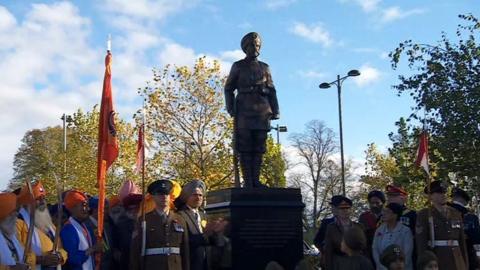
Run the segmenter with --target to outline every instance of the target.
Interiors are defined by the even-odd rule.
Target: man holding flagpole
[[[438,259],[439,270],[468,270],[468,258],[461,214],[453,208],[447,205],[447,199],[446,195],[447,189],[446,185],[441,181],[431,181],[428,160],[428,136],[425,130],[420,135],[419,145],[417,153],[416,165],[423,168],[427,176],[427,184],[423,192],[429,197],[430,206],[418,212],[415,229],[417,256],[421,257],[425,251],[429,250],[435,253]]]
[[[423,209],[417,213],[416,234],[417,254],[419,258],[426,250],[430,250],[434,252],[438,259],[439,270],[468,270],[468,259],[462,217],[460,213],[453,208],[447,205],[447,195],[446,197],[447,187],[440,181],[432,181],[430,185],[425,187],[424,192],[428,195],[432,205],[428,208]],[[430,226],[428,217],[432,218],[434,226]],[[434,235],[435,240],[431,241],[431,235]]]
[[[64,200],[64,205],[71,215],[63,227],[60,234],[63,246],[68,254],[67,262],[62,269],[71,270],[91,270],[95,269],[94,255],[102,251],[103,247],[102,242],[96,241],[93,231],[85,223],[89,217],[88,197],[83,192],[76,190],[71,190],[66,193]]]

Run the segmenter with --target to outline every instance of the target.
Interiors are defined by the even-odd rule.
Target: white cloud
[[[363,11],[367,12],[371,12],[377,10],[380,2],[382,1],[380,0],[356,0],[356,1],[361,7]]]
[[[174,64],[178,66],[192,66],[194,63],[197,57],[193,49],[186,47],[180,45],[175,43],[171,43],[166,45],[164,49],[159,56],[160,62],[162,66],[168,64]]]
[[[107,10],[117,14],[124,15],[135,18],[140,18],[154,20],[161,20],[184,9],[194,6],[199,1],[195,0],[178,0],[174,1],[168,0],[137,0],[133,1],[129,0],[107,0],[105,4]]]
[[[11,27],[15,26],[16,22],[16,21],[15,17],[5,8],[6,7],[0,6],[0,31],[11,28]]]
[[[200,53],[196,53],[193,49],[183,46],[172,41],[167,44],[159,55],[159,61],[162,66],[169,64],[173,64],[177,66],[193,66],[196,60],[201,57],[206,57],[206,61],[211,62],[215,60],[219,62],[221,69],[221,73],[227,75],[233,62],[244,58],[244,53],[238,50],[224,51],[219,53],[219,55],[215,55]]]
[[[408,10],[403,10],[398,6],[382,7],[382,0],[339,0],[340,2],[345,3],[354,3],[360,6],[363,12],[368,13],[375,23],[380,25],[376,25],[377,27],[382,25],[388,23],[408,17],[414,15],[422,14],[426,12],[426,9],[416,8]]]
[[[425,13],[425,10],[421,9],[414,9],[403,11],[400,7],[396,6],[385,9],[385,10],[382,11],[381,22],[383,23],[387,23],[408,17],[412,15],[421,14]]]
[[[0,6],[0,79],[0,136],[3,146],[0,155],[0,167],[4,168],[0,173],[0,189],[4,188],[13,175],[12,167],[13,157],[21,142],[21,139],[27,130],[61,124],[59,118],[64,113],[71,114],[79,108],[90,110],[94,104],[98,104],[100,99],[104,68],[105,44],[97,45],[92,43],[92,23],[90,19],[81,15],[77,7],[70,2],[59,2],[51,4],[32,4],[26,12],[15,17],[8,9]],[[159,19],[140,6],[153,1],[141,1],[137,7],[135,3],[110,0],[109,5],[120,3],[115,9],[107,9],[106,17],[115,15],[115,20],[108,21],[115,30],[112,40],[112,80],[116,110],[127,122],[141,101],[136,92],[138,87],[142,87],[152,76],[151,67],[170,63],[180,65],[192,65],[197,58],[204,55],[158,34]],[[241,55],[239,50],[223,51],[217,55],[207,55],[207,60],[218,59],[222,65],[222,72],[227,73],[232,61]],[[181,10],[180,6],[173,4],[169,15]],[[154,9],[161,2],[155,2]],[[190,2],[182,7],[191,5]],[[157,54],[152,57],[152,52]]]
[[[234,50],[230,51],[225,51],[220,53],[220,57],[224,60],[234,62],[239,60],[245,58],[245,53],[241,50]]]
[[[265,5],[268,8],[266,9],[275,10],[281,8],[287,7],[296,2],[296,0],[266,0]]]
[[[239,23],[238,28],[246,30],[247,29],[252,29],[253,25],[249,22],[244,22],[240,24]]]
[[[334,43],[334,41],[330,34],[324,27],[322,23],[318,23],[309,25],[302,23],[297,22],[288,30],[292,33],[313,42],[318,43],[325,47],[328,47]]]
[[[325,73],[317,72],[319,71],[310,70],[304,71],[306,70],[301,70],[297,72],[301,77],[311,79],[319,79],[324,78],[326,74]]]
[[[373,84],[374,83],[378,81],[381,77],[381,72],[377,69],[373,67],[368,64],[365,64],[361,66],[360,71],[361,75],[353,78],[357,86],[362,87]]]
[[[101,81],[103,60],[101,55],[87,43],[90,32],[91,24],[90,20],[81,16],[78,10],[73,4],[66,2],[59,2],[50,5],[42,4],[33,4],[22,20],[18,20],[6,9],[0,6],[0,60],[0,82],[0,138],[3,146],[0,158],[0,167],[5,168],[0,172],[1,188],[5,187],[12,174],[12,159],[24,134],[28,129],[37,128],[60,124],[59,118],[63,112],[71,113],[78,108],[90,108],[100,97]],[[81,83],[82,78],[90,77],[90,81],[95,83]]]

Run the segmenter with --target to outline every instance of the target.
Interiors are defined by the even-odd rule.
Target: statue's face
[[[247,46],[245,52],[246,50],[246,55],[251,58],[254,57],[258,57],[260,53],[261,43],[260,39],[258,38],[254,38]]]

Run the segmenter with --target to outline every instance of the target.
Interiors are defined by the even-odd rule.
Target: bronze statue
[[[234,147],[240,158],[240,164],[244,182],[244,187],[264,187],[259,180],[262,158],[266,148],[267,133],[271,129],[270,120],[279,119],[279,108],[275,90],[268,65],[258,60],[261,43],[260,37],[256,32],[251,32],[244,36],[241,41],[241,47],[247,56],[243,59],[238,61],[233,64],[226,82],[224,92],[225,92],[226,108],[228,112],[234,119]]]

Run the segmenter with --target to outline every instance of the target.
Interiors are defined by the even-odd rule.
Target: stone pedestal
[[[208,192],[206,211],[210,219],[215,219],[221,217],[228,220],[229,224],[225,233],[230,243],[223,250],[222,266],[215,269],[243,269],[262,270],[271,261],[276,261],[286,269],[294,269],[296,264],[303,258],[302,212],[304,207],[299,189],[285,189],[277,188],[259,189],[233,188]]]

